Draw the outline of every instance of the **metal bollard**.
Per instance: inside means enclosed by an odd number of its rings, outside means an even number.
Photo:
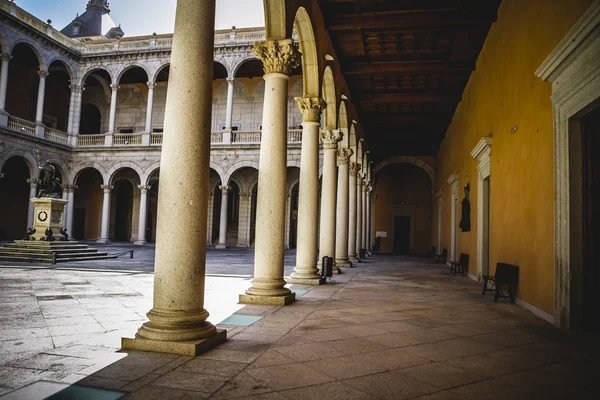
[[[52,257],[52,264],[56,264],[57,255],[56,251],[52,251],[51,255]]]
[[[134,250],[130,250],[130,259],[133,259],[134,257]]]

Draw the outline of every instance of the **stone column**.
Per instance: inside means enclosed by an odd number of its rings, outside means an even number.
[[[348,213],[349,223],[348,229],[349,233],[348,238],[348,258],[351,263],[358,263],[357,244],[357,175],[361,168],[360,164],[354,162],[349,165],[349,200]]]
[[[285,205],[286,197],[287,165],[287,103],[288,83],[292,68],[300,65],[300,54],[292,38],[255,42],[255,55],[262,60],[264,68],[265,89],[262,138],[260,148],[260,154],[256,226],[254,277],[252,285],[244,294],[240,295],[240,303],[251,304],[286,305],[295,300],[295,295],[283,285],[287,284],[283,278],[284,256]]]
[[[5,111],[6,105],[7,86],[8,82],[8,76],[9,62],[12,57],[11,55],[5,53],[1,55],[1,60],[0,83],[0,112]]]
[[[231,131],[232,127],[233,100],[234,94],[234,88],[235,78],[229,77],[226,78],[228,85],[227,97],[226,110],[226,130]]]
[[[65,185],[65,190],[69,191],[68,192],[67,197],[68,202],[67,206],[66,219],[67,220],[66,225],[67,232],[70,239],[74,239],[73,234],[73,227],[74,205],[74,199],[75,189],[78,187],[75,185]]]
[[[147,106],[146,112],[145,129],[145,133],[152,133],[152,118],[153,106],[154,90],[157,84],[152,82],[147,82],[148,87]]]
[[[209,174],[213,64],[215,0],[178,0],[165,116],[165,134],[163,139],[161,159],[161,186],[159,194],[153,308],[148,313],[149,322],[144,323],[134,339],[123,338],[121,348],[173,353],[194,356],[225,340],[226,332],[215,328],[207,319],[209,315],[204,306],[207,218],[207,208],[209,196]],[[206,171],[199,174],[190,177],[190,171]]]
[[[213,226],[212,222],[213,218],[214,198],[214,192],[211,191],[209,195],[209,200],[207,214],[207,236],[206,245],[208,246],[212,245],[212,234]]]
[[[336,231],[336,204],[337,176],[336,159],[338,142],[342,140],[343,134],[335,129],[321,132],[321,140],[323,144],[323,171],[321,197],[320,230],[319,251],[319,265],[321,266],[323,256],[335,257]],[[340,273],[339,267],[334,266],[334,273]]]
[[[362,186],[362,210],[361,214],[362,218],[362,235],[361,233],[362,241],[362,249],[367,249],[367,192],[369,183],[365,181]]]
[[[119,88],[119,84],[111,84],[110,86],[112,91],[111,94],[110,112],[109,119],[109,126],[108,133],[111,134],[117,133],[115,131],[116,116],[117,100],[117,93]]]
[[[362,179],[362,175],[359,171],[357,174],[357,196],[356,219],[356,250],[358,255],[360,256],[360,251],[362,248],[362,202],[363,198],[362,193],[362,189],[363,183]]]
[[[322,281],[316,265],[318,253],[318,218],[319,200],[318,196],[319,174],[319,123],[322,110],[326,108],[326,103],[320,98],[295,98],[303,116],[303,125],[300,169],[297,238],[297,248],[296,265],[293,272],[288,279],[288,283],[298,284],[321,285]]]
[[[221,191],[221,199],[220,220],[219,237],[219,241],[216,247],[217,248],[223,249],[227,247],[226,241],[227,231],[227,222],[228,214],[227,216],[228,206],[228,190],[231,188],[227,186],[218,186]]]
[[[372,255],[371,249],[372,247],[372,234],[371,229],[372,225],[371,212],[371,201],[372,187],[370,184],[367,188],[366,197],[366,219],[367,223],[366,230],[366,242],[367,254]]]
[[[38,180],[33,178],[31,179],[27,179],[27,181],[30,185],[30,188],[29,199],[34,198],[37,196],[37,190]],[[29,202],[28,214],[27,223],[27,227],[28,229],[32,227],[33,227],[34,215],[34,205],[30,200]]]
[[[336,222],[336,240],[335,261],[338,267],[343,268],[347,268],[352,267],[352,263],[349,261],[348,242],[349,208],[349,160],[353,153],[352,149],[346,148],[339,148],[337,156],[338,168],[337,193]]]
[[[79,133],[79,128],[81,108],[82,93],[84,89],[80,86],[74,85],[70,85],[71,93],[71,99],[69,112],[68,129],[68,133],[70,137],[70,145],[75,146],[77,142],[77,137]]]
[[[138,223],[138,240],[134,243],[137,245],[144,245],[146,242],[146,231],[147,209],[147,192],[150,186],[144,185],[139,185],[138,187],[140,190],[140,203]]]
[[[102,210],[101,227],[101,231],[100,238],[96,241],[99,243],[109,243],[109,222],[110,200],[110,193],[113,188],[113,185],[100,185],[103,190],[103,203]]]
[[[39,77],[39,81],[37,101],[36,114],[35,121],[38,125],[42,124],[44,106],[45,90],[46,77],[50,74],[45,71],[39,69],[38,73]]]

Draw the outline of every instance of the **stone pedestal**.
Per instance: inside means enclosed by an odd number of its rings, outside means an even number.
[[[63,218],[65,206],[68,202],[67,200],[45,197],[40,198],[32,198],[31,201],[34,206],[33,228],[35,229],[35,233],[30,237],[37,241],[46,240],[46,231],[48,228],[52,230],[53,235],[57,240],[61,237],[60,230],[63,229]]]

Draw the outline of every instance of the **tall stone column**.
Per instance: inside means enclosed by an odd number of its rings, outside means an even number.
[[[337,173],[336,162],[338,142],[342,140],[343,134],[336,130],[329,130],[321,133],[321,140],[323,144],[323,171],[321,197],[320,232],[319,251],[319,265],[321,266],[323,256],[335,257],[336,243],[336,221]],[[339,267],[334,266],[334,273],[340,273]]]
[[[226,114],[226,130],[231,131],[232,127],[233,104],[235,78],[229,77],[226,78],[228,85],[227,95]]]
[[[100,238],[96,241],[99,243],[109,243],[109,222],[110,200],[110,194],[113,187],[112,185],[100,185],[103,190],[103,201],[101,223],[101,231]]]
[[[264,68],[265,89],[262,137],[260,151],[256,228],[254,278],[251,286],[244,294],[240,295],[240,303],[251,304],[286,305],[295,299],[294,294],[283,285],[287,284],[283,278],[284,260],[284,242],[287,165],[287,104],[288,82],[291,69],[300,65],[300,54],[292,38],[255,42],[254,54],[262,60]]]
[[[288,279],[288,283],[299,284],[319,285],[323,282],[316,266],[318,251],[318,218],[319,200],[318,196],[319,174],[319,130],[321,113],[326,107],[326,103],[320,98],[295,98],[303,116],[302,144],[300,166],[298,216],[296,265],[293,272]]]
[[[213,191],[211,191],[209,195],[209,200],[207,214],[207,236],[206,245],[208,246],[212,245],[212,234],[213,226],[212,219],[213,221],[214,195],[215,195]]]
[[[371,205],[372,187],[370,184],[367,189],[366,198],[366,219],[367,223],[366,232],[366,244],[367,252],[370,256],[372,254],[371,250],[372,246],[372,221],[371,212],[372,214]]]
[[[363,198],[362,193],[362,189],[363,183],[362,179],[362,175],[359,171],[357,174],[357,196],[356,219],[356,247],[357,253],[360,257],[360,251],[362,248],[362,202]]]
[[[154,90],[157,84],[152,82],[147,82],[148,89],[147,104],[145,124],[145,133],[152,133],[152,116],[153,108]]]
[[[147,192],[150,187],[146,185],[139,185],[138,187],[140,190],[140,203],[138,223],[138,240],[134,243],[137,245],[144,245],[146,242],[146,231],[147,209]]]
[[[367,192],[369,183],[364,180],[362,187],[362,213],[361,211],[362,219],[362,249],[367,249],[367,223],[368,225],[367,218]]]
[[[66,226],[68,235],[70,239],[74,239],[73,232],[73,221],[74,213],[75,189],[78,187],[75,185],[66,185],[65,188],[68,191],[67,196],[68,203],[67,206],[66,221],[67,219]]]
[[[148,313],[149,322],[144,323],[134,339],[123,338],[122,348],[182,354],[193,356],[225,340],[226,331],[217,331],[214,325],[206,320],[209,315],[204,306],[207,218],[207,207],[208,203],[213,63],[215,0],[178,0],[177,7],[165,117],[165,133],[162,146],[161,165],[161,187],[159,193],[153,308]],[[191,178],[190,171],[201,171]]]
[[[38,125],[42,124],[44,106],[46,78],[49,74],[46,71],[40,70],[38,72],[39,77],[39,81],[37,101],[36,114],[35,121]]]
[[[82,93],[84,89],[80,86],[74,85],[70,85],[71,93],[71,99],[69,112],[68,127],[68,133],[70,137],[70,145],[75,146],[77,142],[77,137],[79,133],[79,129],[82,98]]]
[[[337,193],[336,224],[336,240],[335,261],[337,266],[341,268],[347,268],[352,267],[352,263],[349,261],[348,242],[349,233],[348,229],[349,223],[349,160],[353,153],[352,149],[346,148],[339,148],[337,156],[338,168]]]
[[[226,243],[227,227],[227,222],[228,214],[227,216],[228,206],[228,190],[231,188],[227,186],[218,186],[221,191],[221,200],[220,219],[219,238],[219,242],[216,247],[217,248],[223,249],[227,247]]]
[[[110,107],[109,122],[109,126],[108,133],[111,134],[117,133],[115,131],[116,118],[117,98],[117,93],[119,88],[119,84],[111,84],[111,100]]]
[[[27,183],[31,184],[30,185],[30,188],[29,199],[34,198],[35,198],[37,194],[37,190],[38,180],[33,178],[31,179],[27,179]],[[29,203],[28,213],[27,224],[27,228],[29,228],[33,227],[34,215],[34,205],[30,200]]]
[[[348,216],[349,220],[348,229],[349,232],[348,237],[348,258],[351,263],[358,263],[357,244],[357,175],[361,168],[360,164],[354,162],[349,165],[349,197]]]
[[[6,98],[7,92],[8,76],[9,62],[12,57],[10,54],[3,53],[1,56],[0,84],[0,112],[4,112],[6,108]]]

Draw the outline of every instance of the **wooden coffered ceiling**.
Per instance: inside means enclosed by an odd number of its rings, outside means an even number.
[[[371,150],[376,159],[397,155],[435,155],[444,136],[480,52],[501,0],[319,0],[325,23],[340,61],[341,69],[351,93],[351,99],[357,110]]]

